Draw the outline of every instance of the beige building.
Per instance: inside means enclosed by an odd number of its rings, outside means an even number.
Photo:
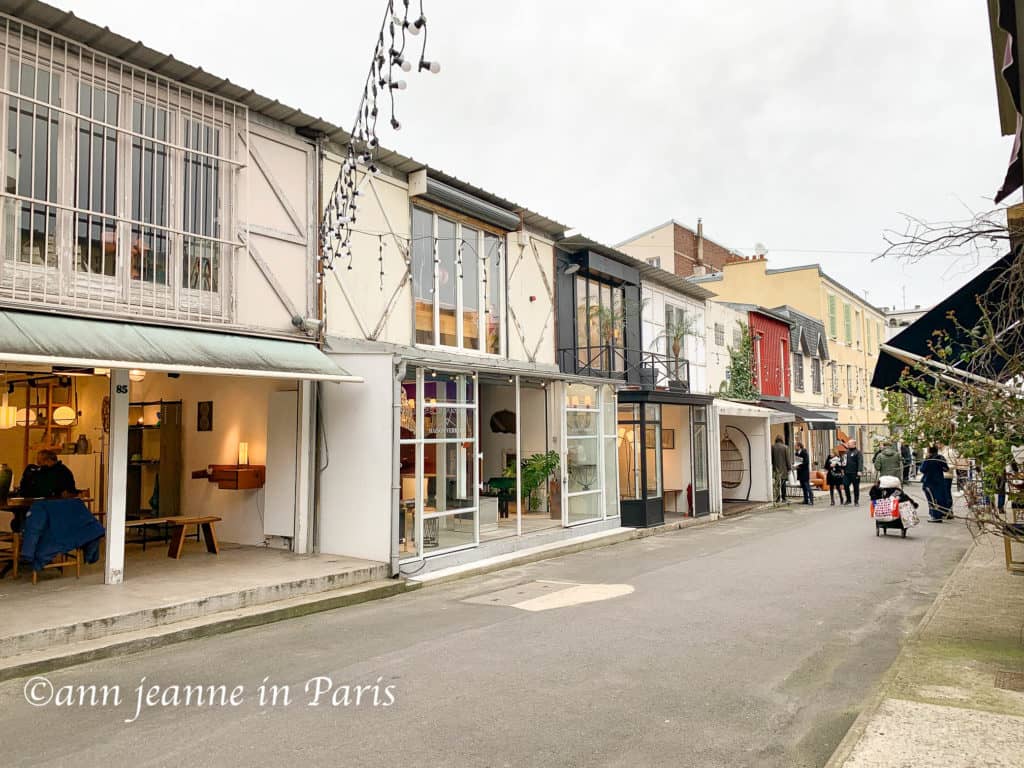
[[[888,432],[879,391],[869,387],[879,348],[885,337],[885,314],[823,272],[819,265],[769,269],[767,259],[754,257],[747,259],[739,257],[723,266],[720,272],[691,278],[714,292],[723,301],[752,302],[767,306],[786,305],[823,323],[828,342],[828,357],[822,375],[822,400],[813,405],[836,411],[839,430],[851,438],[858,439],[868,452],[879,435]]]

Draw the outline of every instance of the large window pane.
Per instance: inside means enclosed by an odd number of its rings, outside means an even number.
[[[642,499],[641,490],[640,435],[638,423],[623,423],[618,426],[617,446],[616,450],[618,463],[619,486],[621,499]]]
[[[440,551],[475,544],[474,512],[466,512],[434,518],[429,518],[424,521],[424,554],[430,554],[432,550]]]
[[[486,351],[492,354],[500,354],[502,325],[500,305],[501,290],[504,283],[502,278],[503,270],[499,237],[489,234],[485,234],[484,238],[486,258],[485,287],[485,294],[487,345]]]
[[[134,221],[165,227],[168,223],[169,184],[167,143],[168,139],[169,114],[167,110],[135,101],[132,106],[132,131],[149,138],[144,139],[137,135],[132,138],[132,195],[131,216]],[[131,278],[152,284],[167,285],[169,281],[168,263],[169,239],[166,230],[133,224],[131,232]]]
[[[662,477],[661,425],[657,423],[648,423],[646,430],[646,440],[645,444],[646,454],[646,489],[648,498],[658,497],[661,495]]]
[[[708,489],[708,473],[707,458],[708,454],[707,431],[707,413],[706,406],[694,406],[692,410],[693,420],[693,465],[694,477],[693,481],[694,491],[703,491]]]
[[[600,504],[601,498],[601,493],[589,493],[581,495],[569,497],[568,508],[568,520],[570,524],[587,520],[597,519],[601,517],[602,513]]]
[[[76,205],[79,209],[102,215],[77,214],[75,227],[76,249],[74,264],[77,271],[113,276],[116,272],[117,258],[117,228],[115,223],[117,191],[117,135],[115,129],[101,124],[117,125],[118,119],[118,94],[83,83],[78,85],[78,111],[81,116],[92,120],[79,118],[76,148]]]
[[[184,121],[184,147],[195,151],[184,153],[183,168],[183,230],[197,236],[184,238],[183,284],[186,289],[215,293],[220,290],[220,244],[211,238],[221,238],[220,207],[220,162],[217,158],[220,152],[221,130],[198,120],[189,119]]]
[[[469,374],[447,374],[430,372],[425,375],[424,392],[424,404],[445,403],[465,404],[475,402],[476,380]]]
[[[412,254],[413,286],[415,301],[415,312],[416,344],[435,345],[433,312],[434,296],[434,265],[433,216],[430,212],[414,207],[412,214]]]
[[[600,489],[601,470],[600,459],[600,441],[597,437],[589,438],[575,438],[569,437],[567,444],[567,471],[569,479],[568,488],[569,493]]]
[[[444,346],[458,346],[456,282],[457,278],[456,261],[457,244],[456,239],[456,223],[437,216],[438,289],[439,315],[439,343]]]
[[[427,513],[448,511],[475,507],[474,491],[476,487],[472,444],[470,440],[468,445],[460,442],[438,443],[428,443],[423,446],[424,458],[424,476],[427,482],[429,505],[424,509]]]
[[[11,261],[49,267],[57,267],[57,209],[44,203],[57,201],[57,151],[60,131],[58,112],[22,99],[10,98],[8,110],[7,145],[7,171],[4,186],[5,192],[43,203],[9,200],[4,200],[4,257]],[[55,106],[61,106],[61,77],[44,69],[10,60],[8,64],[8,88],[15,93]]]
[[[463,347],[467,349],[480,350],[479,330],[480,316],[479,312],[480,302],[479,292],[480,288],[479,231],[470,227],[462,226],[461,249],[461,274],[463,321]]]

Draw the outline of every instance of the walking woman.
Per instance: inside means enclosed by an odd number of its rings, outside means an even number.
[[[835,495],[838,490],[839,500],[841,505],[849,501],[848,497],[844,503],[844,470],[841,457],[837,453],[828,455],[825,463],[826,473],[826,479],[829,489],[831,506],[835,506]]]
[[[951,515],[952,509],[952,498],[944,476],[949,472],[949,466],[945,457],[939,453],[937,446],[933,445],[927,449],[927,455],[920,467],[922,487],[929,505],[929,522],[941,523],[946,515]]]
[[[807,505],[813,505],[813,493],[810,482],[810,460],[808,452],[800,441],[796,442],[795,460],[795,464],[797,479],[803,492],[803,500],[801,503]]]

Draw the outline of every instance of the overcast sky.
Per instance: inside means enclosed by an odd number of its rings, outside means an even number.
[[[985,3],[960,0],[750,0],[743,2],[611,0],[426,0],[430,56],[442,63],[441,75],[410,74],[399,105],[403,129],[380,134],[385,145],[611,244],[673,218],[692,226],[702,216],[707,236],[744,253],[763,242],[772,267],[819,262],[826,271],[879,306],[903,305],[928,304],[948,294],[980,269],[972,259],[936,258],[918,266],[869,260],[883,248],[882,231],[902,227],[901,211],[930,220],[964,218],[970,210],[988,210],[1009,156],[1010,140],[999,135]],[[263,2],[96,0],[56,0],[57,6],[273,98],[347,127],[351,126],[385,3],[381,0]]]

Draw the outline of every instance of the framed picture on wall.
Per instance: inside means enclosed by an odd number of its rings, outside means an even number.
[[[201,401],[197,403],[197,431],[213,431],[213,401]]]
[[[662,449],[673,450],[675,449],[675,429],[662,429]]]

